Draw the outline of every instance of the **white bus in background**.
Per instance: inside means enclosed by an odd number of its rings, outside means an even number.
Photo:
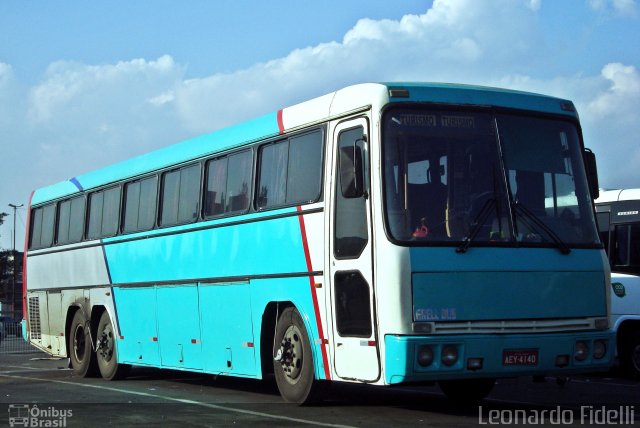
[[[630,189],[601,191],[599,198],[595,201],[599,231],[601,239],[606,248],[612,271],[611,315],[612,319],[611,325],[616,332],[618,355],[622,367],[626,374],[633,378],[640,379],[640,188]]]

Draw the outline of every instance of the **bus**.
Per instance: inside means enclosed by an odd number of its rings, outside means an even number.
[[[617,353],[620,364],[624,374],[631,378],[640,379],[640,189],[604,190],[596,201],[596,213],[600,237],[607,252],[612,273],[611,316],[611,326],[616,333]]]
[[[596,228],[593,198],[598,189],[594,154],[584,147],[576,109],[570,101],[541,95],[475,86],[417,83],[369,83],[350,86],[290,107],[36,190],[30,198],[24,283],[27,340],[49,354],[68,358],[77,376],[99,374],[106,379],[122,378],[130,366],[148,366],[258,379],[274,378],[285,402],[304,403],[317,399],[330,381],[391,385],[436,383],[453,400],[478,400],[489,394],[497,377],[560,375],[607,369],[612,363],[614,339],[609,327],[609,268]]]

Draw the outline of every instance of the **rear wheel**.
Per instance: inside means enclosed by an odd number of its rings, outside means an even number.
[[[92,345],[90,333],[90,325],[89,321],[82,310],[77,310],[72,320],[68,342],[69,356],[72,368],[75,374],[82,377],[87,377],[95,375],[96,371],[96,359],[95,354],[92,349]]]
[[[449,399],[461,405],[474,405],[476,404],[489,395],[495,384],[495,379],[462,379],[458,380],[439,381],[440,388]]]
[[[123,364],[117,362],[117,348],[116,338],[113,326],[108,313],[104,311],[101,317],[98,325],[96,343],[96,357],[99,370],[102,377],[108,380],[115,380],[124,378],[128,373],[130,366]]]
[[[313,400],[317,387],[314,377],[313,357],[308,334],[299,313],[295,308],[289,307],[284,310],[277,321],[276,332],[273,350],[274,359],[273,364],[276,381],[280,392],[285,401],[300,404],[304,404]]]

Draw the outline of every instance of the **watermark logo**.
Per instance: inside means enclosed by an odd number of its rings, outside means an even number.
[[[9,425],[11,428],[16,427],[28,427],[57,428],[66,427],[68,419],[74,415],[72,409],[59,409],[52,406],[41,408],[36,404],[31,405],[27,404],[12,404],[8,406],[9,420]]]
[[[579,410],[564,409],[559,406],[553,409],[493,409],[487,410],[479,405],[478,418],[478,425],[586,425],[621,426],[635,424],[635,406],[621,406],[614,408],[608,408],[604,406],[581,406]]]

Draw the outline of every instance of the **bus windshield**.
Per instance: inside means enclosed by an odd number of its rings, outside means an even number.
[[[564,250],[570,246],[596,245],[598,241],[586,179],[583,168],[578,132],[573,123],[556,119],[479,112],[408,108],[388,108],[383,118],[384,191],[387,228],[391,239],[407,244],[450,243],[469,243],[485,245],[507,245],[556,246]]]

